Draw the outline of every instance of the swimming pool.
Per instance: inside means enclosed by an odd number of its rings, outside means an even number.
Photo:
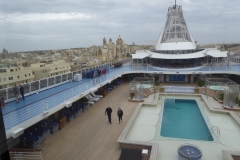
[[[152,87],[151,85],[147,84],[140,84],[139,83],[138,88],[142,87],[140,88],[148,89]]]
[[[209,88],[213,90],[219,90],[224,91],[222,90],[227,90],[229,88],[226,86],[210,86]]]
[[[196,102],[196,100],[176,99],[165,99],[164,106],[164,108],[162,120],[162,124],[160,134],[161,136],[166,137],[178,138],[187,139],[201,140],[208,141],[213,141],[213,138],[211,134],[209,134],[209,130],[204,119],[198,106]]]

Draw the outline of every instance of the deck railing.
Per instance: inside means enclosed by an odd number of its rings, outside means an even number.
[[[49,109],[54,107],[68,100],[73,97],[78,95],[86,91],[91,88],[93,88],[98,85],[102,83],[108,83],[114,79],[115,79],[123,74],[128,73],[137,73],[141,72],[150,71],[149,73],[159,73],[167,71],[165,70],[157,69],[152,66],[148,65],[133,65],[129,66],[124,66],[110,70],[107,74],[103,75],[82,83],[76,85],[72,87],[44,98],[36,101],[14,110],[10,112],[4,113],[3,117],[4,119],[5,129],[8,130],[21,123],[28,120],[33,117],[38,115]],[[209,70],[213,71],[217,70],[218,71],[222,71],[221,68],[213,68],[207,69],[209,68],[202,67],[202,68],[197,71],[193,69],[194,72],[198,74],[202,73],[202,71]],[[231,67],[231,71],[234,71],[239,72],[240,70],[240,66],[238,65],[233,66],[233,65],[229,67]],[[176,70],[168,70],[168,72],[175,72],[176,74]],[[189,68],[188,72],[192,72],[191,68],[190,70]],[[47,101],[47,106],[46,104]]]
[[[41,99],[9,112],[4,113],[3,115],[5,127],[6,130],[10,129],[15,126],[25,121],[29,120],[29,119],[38,115],[49,109],[50,109],[70,99],[71,98],[80,94],[91,88],[93,88],[98,85],[104,82],[109,82],[107,81],[115,79],[127,68],[125,67],[122,67],[111,70],[106,74],[92,79],[90,79],[86,82],[81,83],[60,92],[58,92],[50,96]]]
[[[104,64],[95,66],[77,71],[67,73],[46,78],[35,81],[29,82],[21,85],[24,87],[24,92],[26,97],[27,96],[33,94],[34,94],[43,90],[49,89],[70,81],[72,81],[75,74],[80,74],[85,71],[99,68],[108,67],[108,68],[112,66],[115,63],[122,62],[120,63],[125,63],[130,61],[130,59],[126,59],[126,60],[117,61],[115,62],[111,62]],[[0,98],[4,97],[5,101],[6,102],[13,101],[15,98],[12,87],[8,88],[2,89],[0,91]]]

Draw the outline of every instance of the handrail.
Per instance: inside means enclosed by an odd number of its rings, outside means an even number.
[[[212,133],[216,132],[214,131],[217,130],[217,133],[219,137],[220,135],[220,128],[219,130],[218,126],[213,126],[209,131],[209,136],[213,134]]]
[[[130,59],[124,59],[126,60],[121,60],[114,62],[110,62],[87,68],[83,68],[83,69],[71,72],[66,72],[68,73],[61,74],[54,76],[49,77],[37,80],[23,84],[24,85],[29,85],[30,87],[30,88],[29,92],[24,93],[26,94],[30,94],[30,95],[35,93],[36,91],[38,92],[40,90],[45,89],[49,89],[49,87],[53,87],[57,84],[59,84],[69,81],[68,76],[70,73],[73,77],[74,74],[80,73],[79,72],[81,73],[87,69],[94,69],[104,67],[111,67],[109,66],[115,63],[122,62],[122,63],[126,63],[130,61]],[[40,81],[44,80],[48,80],[50,78],[54,78],[54,84],[50,85],[48,85],[45,87],[41,88],[40,86],[41,82]],[[14,97],[8,98],[9,97],[8,92],[13,87],[10,87],[6,88],[0,89],[1,92],[2,90],[5,95],[6,93],[6,96],[4,96],[8,102],[11,102]],[[67,76],[66,80],[62,81],[62,78],[61,81],[59,83],[55,83],[55,77],[64,76],[64,75],[68,75]],[[35,83],[38,82],[39,84],[38,89],[34,90],[31,90],[31,84]],[[11,101],[8,101],[9,100]]]
[[[70,98],[69,96],[75,96],[78,94],[84,93],[87,89],[94,87],[108,81],[110,79],[114,79],[119,77],[115,75],[124,73],[126,69],[126,67],[121,67],[108,71],[108,73],[104,75],[103,75],[99,78],[100,82],[98,84],[94,84],[92,83],[93,79],[91,79],[85,82],[78,84],[78,86],[73,84],[75,86],[72,86],[72,87],[53,94],[44,98],[42,98],[34,102],[28,104],[19,108],[6,113],[2,116],[4,116],[5,129],[8,130],[15,126],[19,123],[23,122],[32,117],[38,114],[40,114],[42,109],[37,109],[34,105],[41,107],[45,104],[45,98],[47,102],[52,96],[53,101],[48,103],[49,105],[49,109],[61,103],[62,103]],[[26,116],[22,114],[21,113],[17,119],[15,115],[11,115],[21,109],[24,109],[27,108],[28,112]],[[88,88],[84,87],[84,83],[85,84],[90,86]],[[57,97],[62,97],[60,101]],[[21,118],[21,119],[18,118],[22,117]]]
[[[4,113],[3,115],[5,115],[20,109],[30,105],[37,102],[42,100],[48,98],[49,96],[44,98],[43,98],[28,104],[18,108],[9,112]],[[69,90],[75,87],[88,82],[93,80],[91,79],[88,80],[88,81],[80,83],[69,88],[63,90],[59,92],[55,93],[51,95],[50,96],[52,96],[64,91]],[[113,71],[109,71],[108,73],[115,72]],[[101,76],[103,76],[102,74]]]

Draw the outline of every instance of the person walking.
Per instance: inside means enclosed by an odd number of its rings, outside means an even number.
[[[122,123],[122,120],[123,112],[120,107],[118,109],[117,115],[119,119],[119,125],[120,123],[120,119]]]
[[[25,100],[24,93],[24,89],[22,85],[20,85],[20,91],[22,98],[22,100]]]
[[[112,109],[109,107],[107,107],[105,111],[105,117],[107,112],[108,119],[111,125],[111,117]]]
[[[2,96],[0,103],[1,108],[4,108],[5,106],[4,96],[3,98]]]
[[[16,83],[13,88],[13,92],[15,96],[16,102],[17,103],[19,103],[18,99],[19,95],[19,87],[17,87]]]

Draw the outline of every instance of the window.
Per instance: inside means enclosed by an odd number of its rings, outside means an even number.
[[[9,80],[13,80],[13,77],[9,77]]]
[[[16,76],[19,78],[20,78],[20,76]]]
[[[25,74],[25,77],[27,77],[27,74]]]
[[[29,77],[31,75],[29,72]]]
[[[10,72],[13,72],[13,69],[10,69]]]
[[[14,70],[17,71],[17,69]]]
[[[6,78],[4,78],[3,81],[6,81]]]

